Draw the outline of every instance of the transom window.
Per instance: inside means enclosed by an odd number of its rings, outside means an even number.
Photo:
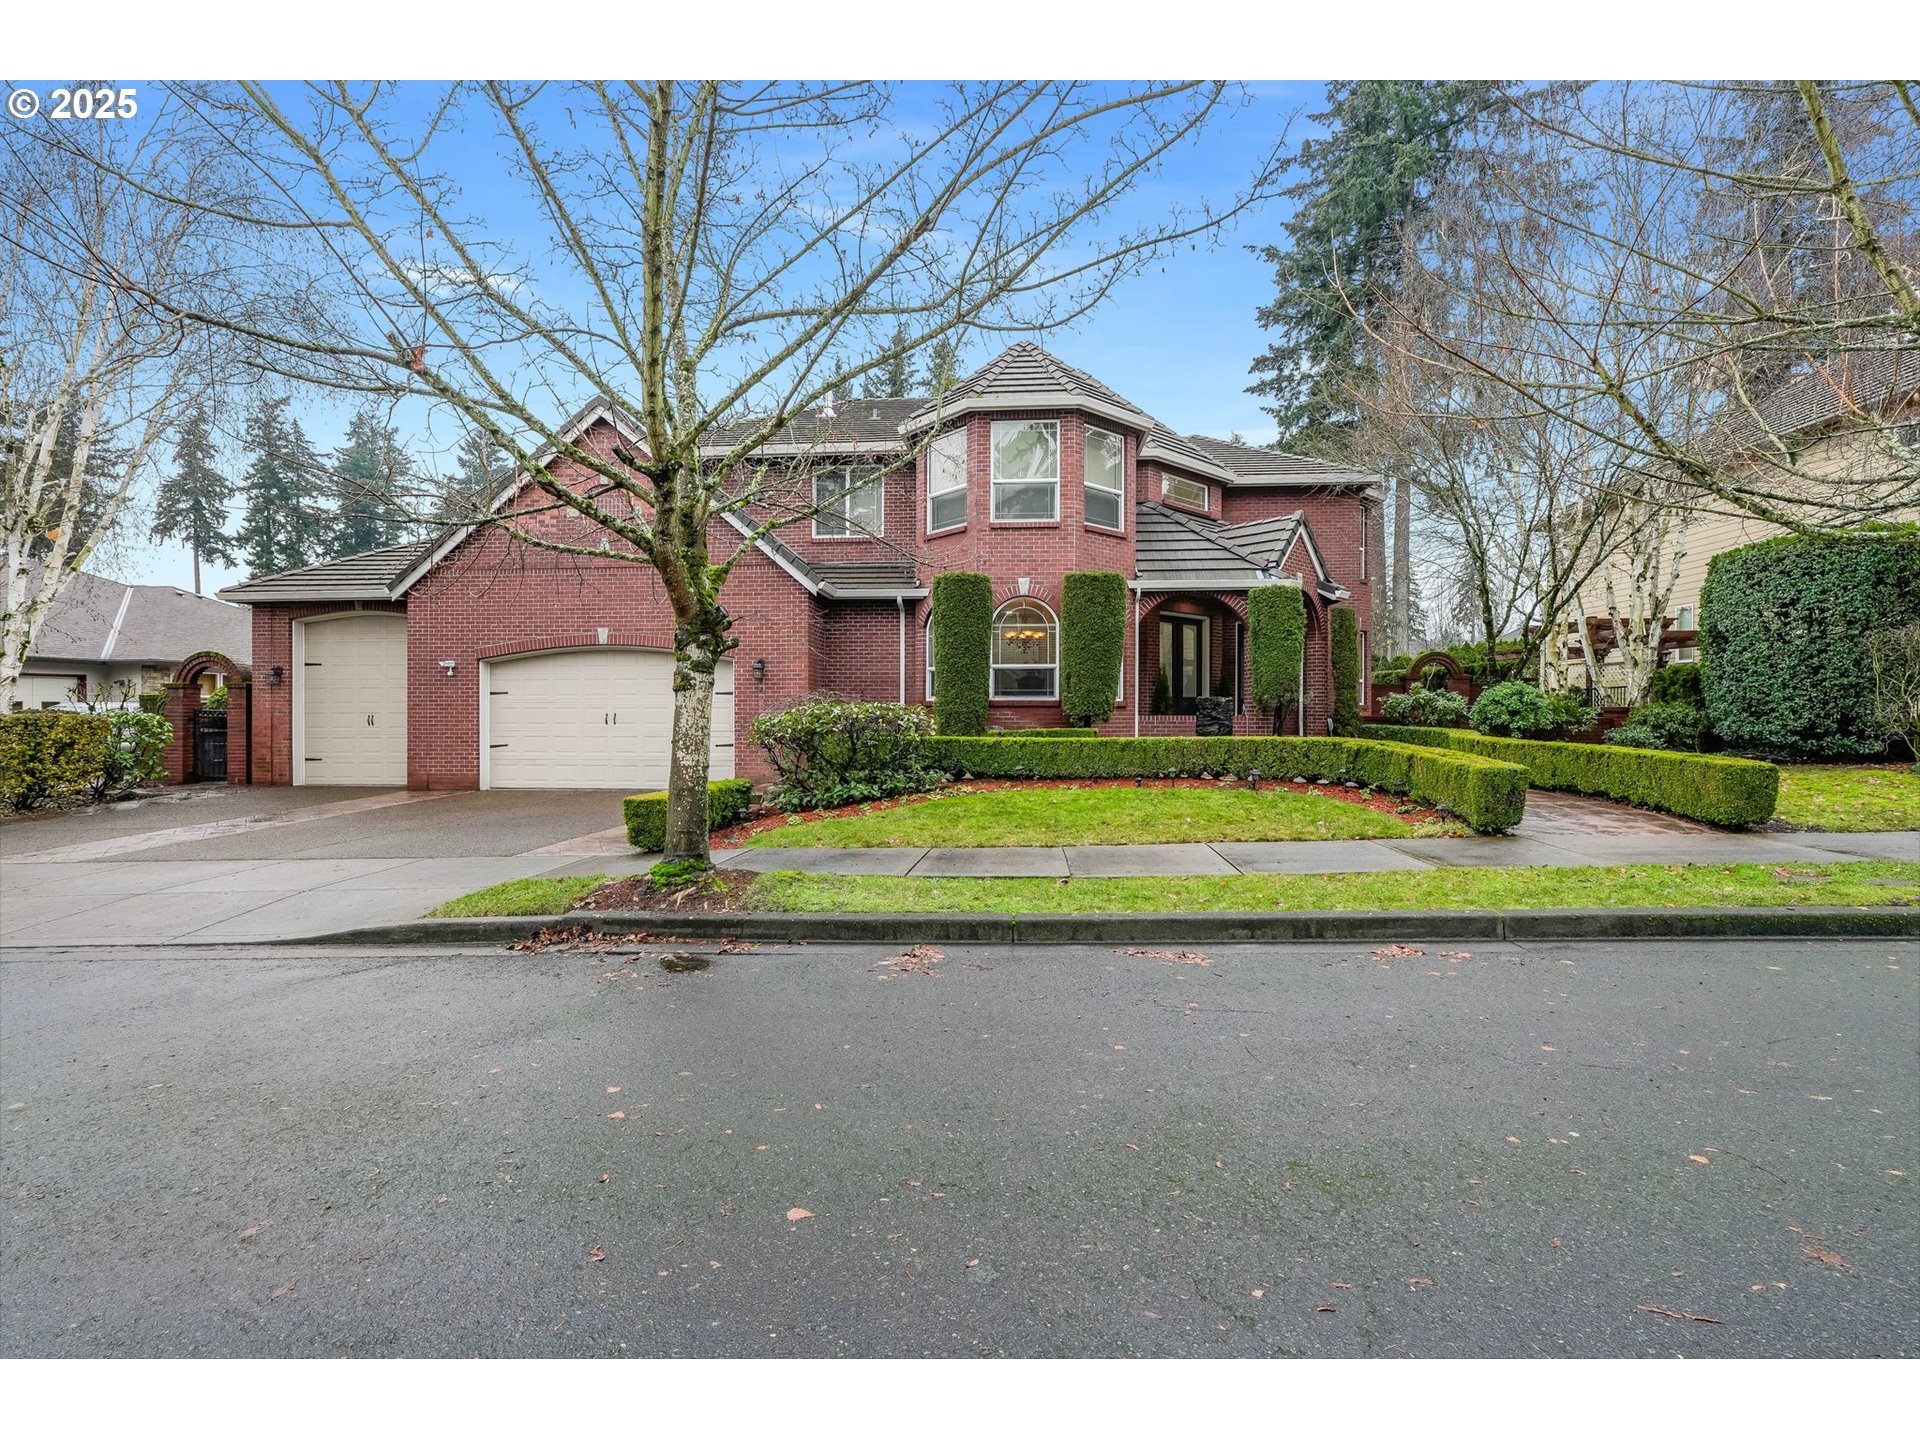
[[[1208,510],[1208,487],[1203,483],[1183,477],[1168,475],[1163,478],[1162,493],[1164,498],[1184,506],[1203,511]]]
[[[1123,529],[1124,497],[1124,441],[1119,435],[1090,425],[1086,431],[1085,480],[1085,511],[1088,524],[1116,530]]]
[[[1058,519],[1059,457],[1059,422],[1052,420],[994,421],[992,428],[991,518],[997,521],[1053,521]]]
[[[964,427],[942,435],[932,442],[928,451],[928,506],[927,529],[931,532],[963,526],[967,519],[967,435]]]
[[[883,505],[884,483],[878,470],[849,468],[824,471],[813,477],[813,502],[815,509],[812,532],[816,538],[862,538],[881,535],[884,527]]]
[[[993,621],[991,694],[994,699],[1054,699],[1057,695],[1057,670],[1058,626],[1052,613],[1039,601],[1021,597],[1002,604]]]

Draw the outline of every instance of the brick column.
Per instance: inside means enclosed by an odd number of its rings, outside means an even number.
[[[165,749],[163,758],[164,780],[170,784],[181,784],[187,780],[192,766],[192,715],[198,704],[199,692],[197,682],[167,681],[165,687],[162,715],[172,727],[172,735]]]
[[[227,716],[227,780],[229,784],[251,784],[253,755],[251,743],[251,688],[248,681],[235,677],[227,682],[228,701]]]

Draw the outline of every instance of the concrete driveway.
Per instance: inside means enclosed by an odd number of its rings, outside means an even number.
[[[0,945],[276,940],[414,918],[450,898],[499,881],[574,870],[621,871],[638,865],[620,830],[619,792],[437,792],[189,786],[142,800],[0,826]]]

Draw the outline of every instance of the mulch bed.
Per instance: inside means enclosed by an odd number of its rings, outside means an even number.
[[[727,912],[743,909],[742,896],[758,877],[753,871],[717,867],[692,883],[664,888],[656,886],[645,872],[604,883],[578,901],[573,909],[589,911],[630,911],[700,913]]]
[[[759,806],[746,819],[712,834],[711,843],[717,847],[739,847],[752,837],[814,821],[875,814],[950,796],[1013,790],[1127,788],[1158,789],[1247,790],[1245,781],[1225,779],[1164,778],[1135,781],[1086,779],[958,782],[930,792],[789,815]],[[1437,810],[1381,790],[1368,793],[1338,785],[1261,780],[1260,791],[1284,790],[1358,804],[1413,825],[1430,822],[1445,823],[1450,819]]]

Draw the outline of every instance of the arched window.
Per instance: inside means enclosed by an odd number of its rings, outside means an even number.
[[[1058,626],[1052,611],[1033,598],[1021,597],[1007,601],[996,611],[993,624],[991,663],[991,694],[993,699],[1057,699],[1058,647]]]

